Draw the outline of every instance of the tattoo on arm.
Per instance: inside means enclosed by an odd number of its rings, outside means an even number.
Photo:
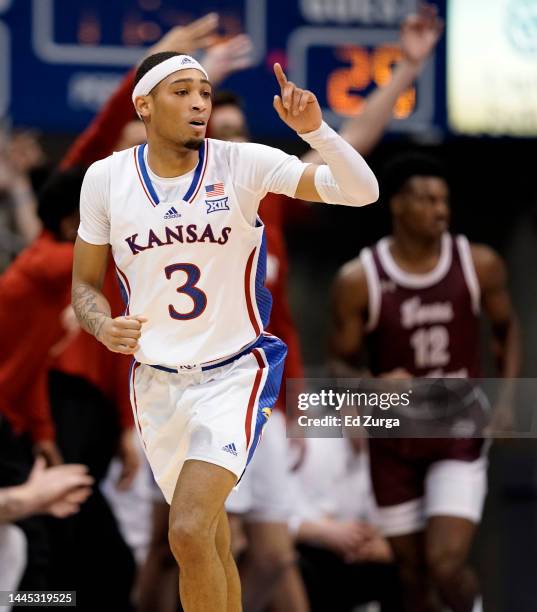
[[[110,309],[108,304],[102,293],[92,286],[86,283],[80,282],[73,286],[72,293],[72,304],[76,315],[82,327],[98,339],[103,324],[110,315]]]

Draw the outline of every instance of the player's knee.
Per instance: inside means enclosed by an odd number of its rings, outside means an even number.
[[[427,567],[429,575],[435,584],[440,585],[450,584],[458,575],[464,564],[464,557],[461,552],[453,548],[449,548],[435,550],[427,552]]]
[[[185,519],[186,520],[176,519],[170,523],[168,535],[170,547],[173,554],[178,563],[184,562],[193,561],[208,553],[208,547],[214,544],[214,537],[212,541],[209,537],[207,528],[197,521]]]

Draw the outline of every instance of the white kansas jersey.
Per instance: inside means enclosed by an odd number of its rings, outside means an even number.
[[[293,196],[306,164],[278,150],[255,144],[235,143],[206,139],[199,152],[199,162],[193,171],[176,178],[161,178],[152,173],[147,163],[147,145],[142,145],[117,153],[92,165],[86,175],[81,195],[81,220],[79,235],[85,241],[94,244],[110,244],[129,313],[145,315],[149,321],[143,325],[140,348],[135,357],[141,363],[190,368],[232,355],[257,339],[268,322],[271,304],[270,294],[264,286],[266,263],[264,227],[257,217],[258,202],[270,191]]]

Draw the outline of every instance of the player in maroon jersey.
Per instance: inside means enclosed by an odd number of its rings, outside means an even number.
[[[409,153],[393,161],[386,174],[383,190],[385,200],[389,202],[393,224],[392,235],[381,240],[342,267],[335,281],[333,297],[334,324],[331,345],[333,356],[346,367],[355,367],[362,345],[368,349],[370,372],[377,377],[397,378],[426,377],[476,377],[480,376],[479,319],[482,310],[490,321],[499,376],[514,378],[519,373],[520,351],[517,324],[506,285],[506,269],[500,257],[487,246],[469,243],[465,237],[451,235],[448,231],[450,216],[448,182],[443,168],[431,158]],[[476,577],[467,564],[467,557],[481,513],[486,491],[486,459],[480,438],[400,439],[370,438],[372,480],[384,530],[389,539],[400,568],[405,590],[405,609],[412,612],[439,611],[437,596],[454,612],[475,612],[482,609]]]

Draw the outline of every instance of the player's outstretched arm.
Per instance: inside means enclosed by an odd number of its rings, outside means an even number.
[[[72,304],[77,317],[82,327],[89,333],[93,335],[111,351],[126,354],[133,354],[138,348],[138,340],[141,334],[141,327],[147,318],[140,316],[124,316],[112,318],[109,304],[101,291],[101,287],[107,265],[109,249],[109,245],[96,245],[86,242],[79,236],[75,244],[73,270],[72,295]]]
[[[316,97],[311,91],[301,89],[288,80],[280,65],[276,63],[273,68],[282,93],[274,97],[273,105],[281,120],[285,123],[314,148],[327,165],[312,165],[304,171],[298,184],[295,197],[303,200],[353,206],[365,205],[376,201],[380,197],[377,179],[361,155],[323,121],[320,107]]]
[[[421,73],[434,50],[442,34],[444,26],[443,22],[438,16],[436,7],[430,4],[424,3],[416,14],[409,15],[401,24],[400,39],[401,59],[395,68],[389,82],[383,86],[376,89],[368,96],[362,114],[345,121],[339,130],[340,135],[363,155],[367,156],[379,142],[393,116],[393,110],[400,95],[411,86]],[[302,157],[303,161],[310,163],[319,163],[320,159],[316,151],[309,151]]]

